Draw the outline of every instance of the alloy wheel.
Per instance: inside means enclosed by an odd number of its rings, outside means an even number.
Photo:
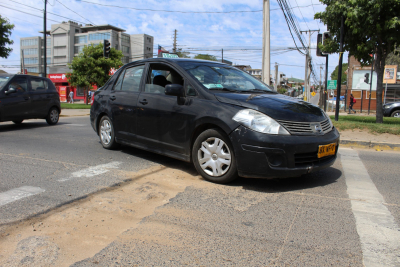
[[[59,118],[59,114],[57,110],[56,109],[52,109],[50,113],[50,118],[51,122],[55,124],[56,123],[57,123]]]
[[[104,145],[109,145],[111,141],[112,128],[110,122],[107,120],[103,120],[100,128],[100,132],[101,140]]]

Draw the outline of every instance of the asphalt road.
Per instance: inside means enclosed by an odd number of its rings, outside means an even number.
[[[76,200],[129,179],[129,175],[161,164],[168,169],[177,169],[189,174],[190,179],[183,175],[174,185],[168,181],[169,187],[181,185],[183,189],[135,224],[126,224],[119,235],[84,259],[73,258],[68,264],[74,266],[178,266],[182,265],[203,266],[400,266],[400,190],[398,161],[399,153],[381,151],[341,149],[339,158],[331,168],[299,178],[271,180],[249,179],[240,179],[229,185],[216,185],[201,180],[190,165],[158,155],[127,147],[114,151],[103,150],[89,123],[88,117],[62,117],[58,125],[50,127],[43,121],[38,120],[25,122],[21,125],[0,123],[0,242],[6,240],[9,228],[23,221],[54,212],[67,205],[82,205]],[[56,262],[62,251],[55,238],[51,244],[39,238],[36,231],[30,239],[21,240],[20,248],[15,249],[13,261],[0,257],[0,264],[13,262],[13,266],[61,266],[67,263]],[[146,185],[146,190],[157,185],[155,181]],[[145,208],[151,197],[139,203]],[[43,247],[48,247],[44,258]]]

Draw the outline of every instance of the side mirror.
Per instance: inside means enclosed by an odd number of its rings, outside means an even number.
[[[16,93],[16,89],[11,87],[10,86],[8,91],[5,91],[6,96],[7,95],[12,93]]]
[[[185,95],[184,89],[182,85],[178,84],[167,84],[165,87],[165,94],[168,95],[180,97],[184,97]]]

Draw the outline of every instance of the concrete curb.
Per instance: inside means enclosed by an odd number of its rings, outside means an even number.
[[[374,149],[378,151],[383,150],[400,151],[400,144],[392,143],[379,142],[367,141],[362,141],[344,140],[340,140],[340,145],[344,147],[350,147],[363,148]]]

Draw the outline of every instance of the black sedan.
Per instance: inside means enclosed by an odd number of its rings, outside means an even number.
[[[167,59],[156,58],[129,63],[120,68],[100,90],[96,91],[90,113],[91,126],[100,137],[101,144],[107,149],[112,149],[121,144],[132,146],[193,163],[198,172],[207,180],[219,183],[227,183],[239,176],[246,177],[269,178],[298,176],[331,166],[336,158],[339,141],[339,134],[326,114],[319,108],[313,105],[291,97],[278,94],[269,87],[254,77],[236,68],[221,63],[188,59]]]
[[[391,102],[393,103],[388,103],[383,106],[383,115],[386,117],[395,117],[400,118],[400,102]]]

